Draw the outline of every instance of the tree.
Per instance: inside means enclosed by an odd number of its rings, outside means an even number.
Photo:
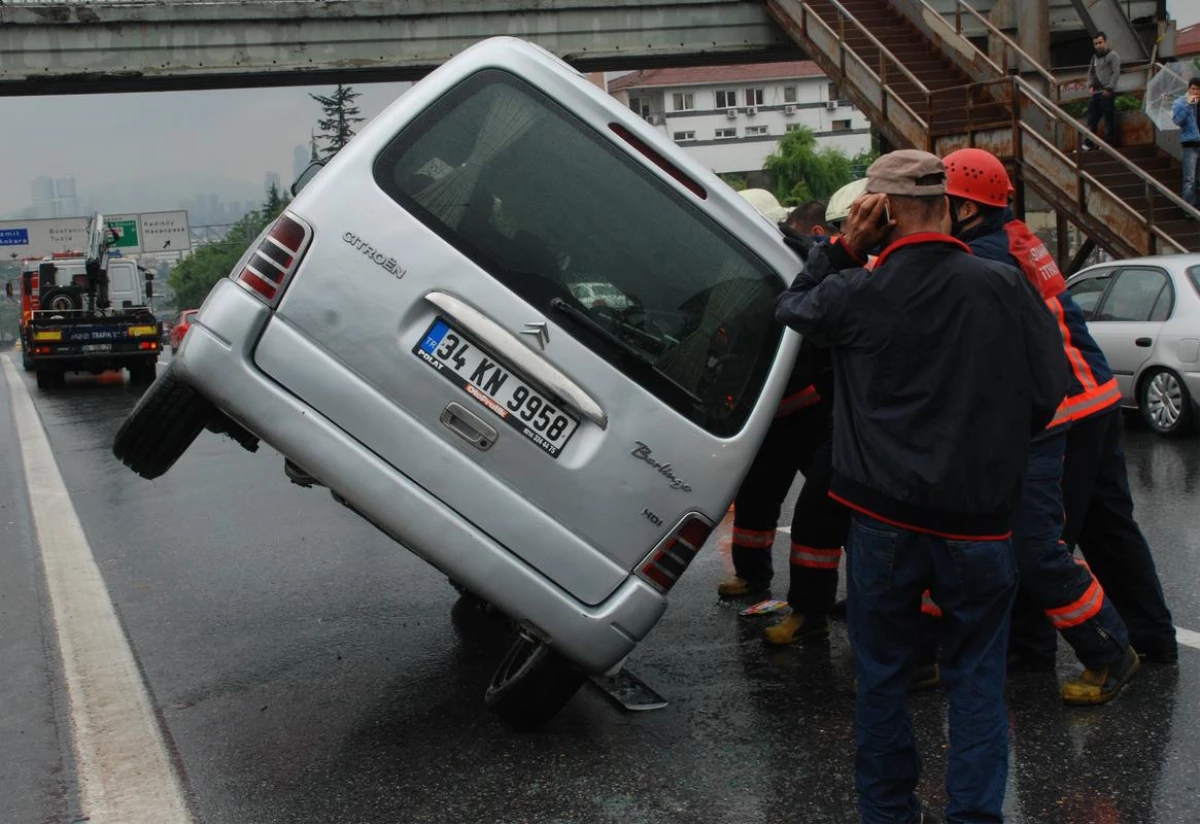
[[[324,141],[325,145],[322,158],[327,160],[331,158],[346,145],[355,134],[354,124],[363,122],[359,108],[354,105],[354,101],[362,95],[350,87],[339,84],[331,96],[309,94],[322,108],[323,116],[317,122],[318,132],[315,139]]]
[[[853,179],[852,162],[840,149],[831,147],[819,149],[813,132],[809,128],[802,127],[784,135],[776,152],[766,159],[765,166],[774,181],[775,193],[782,205],[796,205],[812,199],[824,200]]]
[[[286,203],[285,199],[276,183],[272,180],[267,190],[267,199],[262,210],[272,219],[280,214]]]

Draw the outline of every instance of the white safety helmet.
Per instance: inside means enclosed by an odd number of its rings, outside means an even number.
[[[832,195],[827,206],[825,218],[827,223],[838,224],[847,218],[852,204],[865,190],[867,182],[865,177],[844,185]]]
[[[771,222],[778,223],[786,220],[791,210],[781,206],[775,196],[767,190],[758,188],[740,190],[738,194],[748,202],[761,214]]]

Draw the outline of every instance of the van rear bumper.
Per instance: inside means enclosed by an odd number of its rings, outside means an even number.
[[[224,412],[329,487],[385,533],[482,598],[552,642],[556,649],[592,673],[607,670],[624,658],[651,629],[666,609],[666,598],[632,574],[602,604],[585,605],[481,531],[255,367],[253,352],[271,314],[267,307],[228,278],[213,288],[173,361],[173,374],[198,390]]]

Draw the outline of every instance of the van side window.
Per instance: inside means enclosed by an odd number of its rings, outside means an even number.
[[[784,284],[762,260],[631,155],[614,135],[599,133],[524,81],[502,70],[484,70],[470,77],[411,122],[376,159],[373,177],[384,191],[417,218],[573,336],[676,410],[714,434],[727,437],[739,431],[756,403],[783,331],[774,319],[775,299]]]

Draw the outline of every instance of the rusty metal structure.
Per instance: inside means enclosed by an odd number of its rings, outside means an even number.
[[[1120,150],[1093,136],[1097,149],[1083,151],[1086,126],[1063,110],[1061,104],[1079,96],[1078,78],[1059,79],[963,0],[957,0],[952,20],[922,0],[767,0],[771,14],[871,119],[891,146],[919,148],[942,154],[970,145],[986,149],[1009,162],[1018,186],[1017,211],[1023,211],[1026,186],[1052,206],[1059,216],[1059,258],[1065,263],[1071,256],[1065,242],[1068,221],[1089,237],[1067,268],[1076,269],[1096,244],[1116,257],[1200,250],[1200,213],[1178,197],[1179,167],[1175,160],[1157,147],[1152,126],[1144,116],[1127,117]],[[968,17],[999,51],[1000,63],[964,34],[963,20]]]

